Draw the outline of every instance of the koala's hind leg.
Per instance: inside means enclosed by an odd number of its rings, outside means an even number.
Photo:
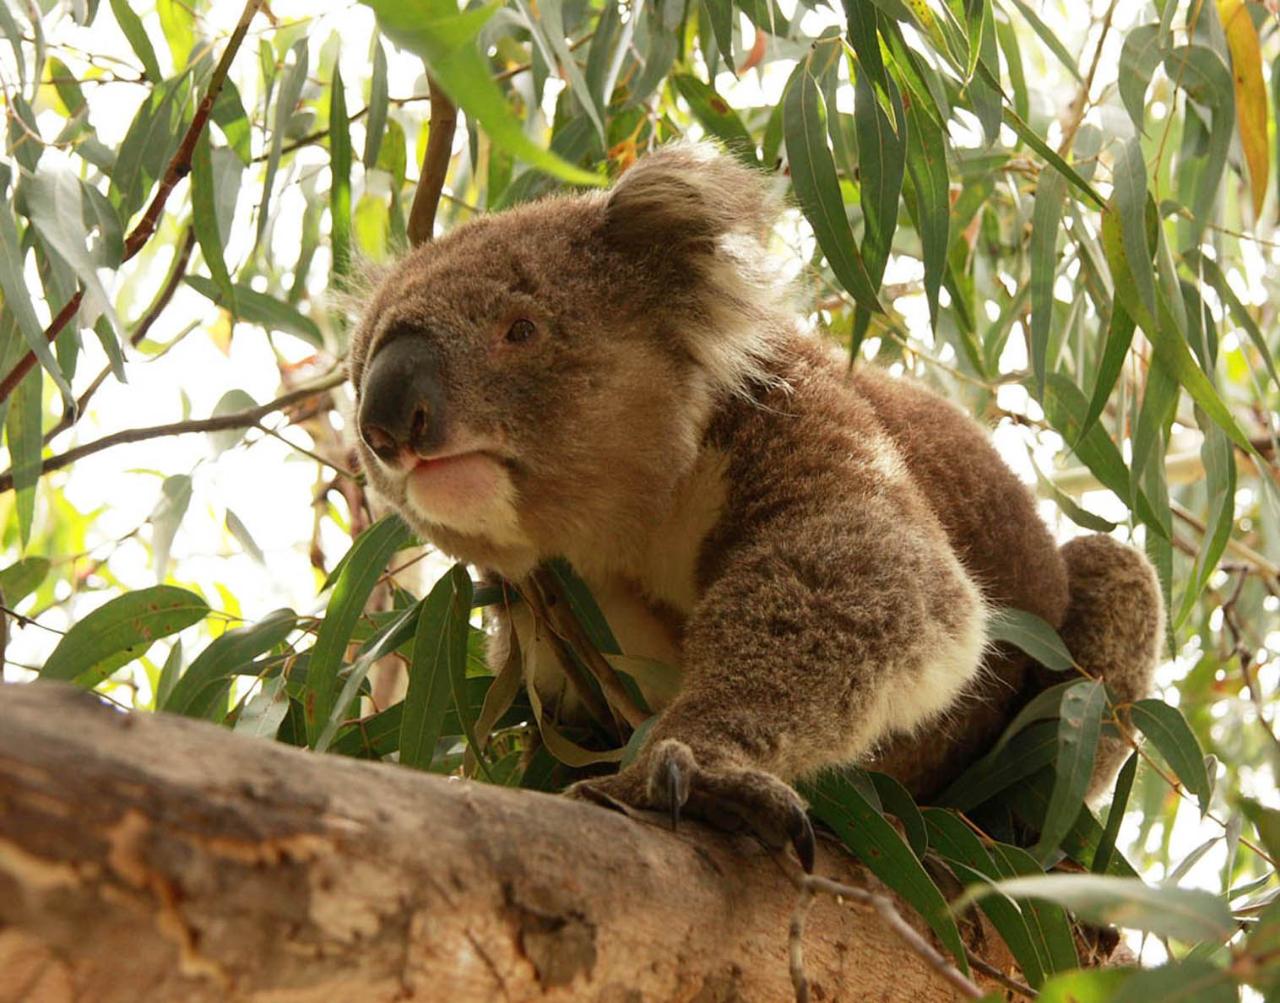
[[[887,734],[913,730],[949,707],[979,671],[985,636],[986,609],[978,590],[927,513],[907,499],[864,499],[858,509],[830,510],[812,521],[780,519],[763,527],[727,561],[694,610],[684,633],[684,689],[655,725],[638,760],[616,776],[583,781],[573,793],[665,811],[693,814],[724,828],[749,828],[771,846],[793,842],[804,866],[812,865],[812,836],[803,803],[788,783],[828,766],[860,759]],[[914,509],[919,521],[902,518]]]
[[[1164,636],[1164,608],[1159,584],[1153,567],[1142,553],[1105,535],[1097,534],[1072,540],[1060,549],[1068,570],[1070,602],[1060,633],[1071,654],[1086,671],[1103,679],[1120,703],[1129,703],[1149,695]],[[1092,798],[1105,790],[1130,749],[1120,738],[1102,738],[1088,795]]]

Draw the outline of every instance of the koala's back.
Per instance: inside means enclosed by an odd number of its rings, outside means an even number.
[[[916,382],[867,366],[851,373],[822,346],[799,337],[780,358],[777,374],[786,385],[765,391],[752,402],[728,402],[712,427],[712,442],[729,453],[730,512],[793,510],[797,494],[817,503],[851,493],[871,504],[898,504],[904,532],[919,532],[926,522],[940,525],[942,534],[990,606],[1010,606],[1034,613],[1058,628],[1068,609],[1069,593],[1065,563],[1036,507],[1034,498],[994,449],[985,429],[958,408]],[[985,654],[984,671],[958,702],[929,727],[890,738],[877,747],[869,766],[895,776],[918,796],[933,796],[987,748],[1029,694],[1042,687],[1042,681],[1028,677],[1035,665],[1017,650],[996,645]],[[758,530],[758,523],[730,516],[704,543],[702,566],[706,578],[715,578],[718,556]],[[910,483],[909,490],[893,489],[873,468],[895,465]],[[833,566],[830,575],[859,574],[858,568]],[[853,468],[842,459],[862,452]]]

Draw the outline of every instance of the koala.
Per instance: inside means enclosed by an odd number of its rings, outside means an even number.
[[[543,560],[565,558],[588,584],[626,653],[678,665],[682,679],[630,766],[571,787],[574,796],[697,816],[728,828],[748,828],[772,846],[793,844],[806,870],[813,864],[813,832],[794,782],[836,765],[855,763],[891,774],[922,800],[936,794],[981,754],[1050,675],[1016,650],[988,641],[991,611],[1007,605],[1036,614],[1058,629],[1076,660],[1125,703],[1146,694],[1160,650],[1163,605],[1155,573],[1142,554],[1102,534],[1056,546],[1030,495],[969,416],[923,387],[870,366],[851,369],[835,349],[801,330],[763,244],[780,207],[769,180],[706,145],[676,143],[639,159],[609,191],[559,196],[475,219],[405,256],[371,292],[350,352],[358,448],[370,485],[426,542],[518,587]],[[499,661],[516,641],[541,692],[556,691],[555,654],[523,605],[500,613],[492,653]],[[1093,788],[1106,784],[1125,750],[1111,738],[1100,751]]]

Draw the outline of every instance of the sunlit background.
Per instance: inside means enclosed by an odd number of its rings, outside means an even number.
[[[230,622],[256,620],[277,607],[320,611],[320,582],[350,544],[351,515],[340,493],[320,491],[335,475],[312,455],[334,448],[276,414],[264,420],[277,433],[166,436],[104,450],[44,479],[39,490],[30,550],[73,565],[73,573],[23,601],[17,610],[34,621],[12,625],[3,678],[28,680],[70,625],[121,591],[168,580],[197,590],[224,613],[180,634],[188,658]],[[127,384],[108,377],[79,421],[48,444],[54,454],[119,430],[208,416],[230,390],[263,404],[283,392],[281,372],[302,383],[340,365],[347,307],[327,295],[328,247],[323,230],[297,305],[325,334],[326,351],[296,336],[233,320],[196,290],[182,285],[129,362]],[[253,121],[269,120],[255,53],[265,44],[278,56],[303,35],[312,39],[307,96],[325,101],[335,55],[341,60],[350,110],[365,107],[375,26],[371,11],[354,3],[278,1],[254,25],[230,74]],[[1118,843],[1145,849],[1133,857],[1149,878],[1219,891],[1235,843],[1224,837],[1233,820],[1220,812],[1206,819],[1158,782],[1142,782]],[[1049,497],[1042,480],[1051,479],[1093,514],[1127,525],[1128,507],[1071,462],[1059,435],[1035,425],[1044,416],[1022,385],[1000,385],[990,417],[998,450],[1026,483],[1041,491],[1043,515],[1062,540],[1082,531]],[[98,136],[110,148],[119,144],[148,88],[137,85],[138,63],[112,18],[100,15],[88,30],[57,13],[44,20],[48,49],[80,80]],[[918,259],[894,257],[885,276],[907,338],[893,369],[911,371],[960,400],[967,390],[951,344],[932,335]],[[260,260],[285,289],[293,285],[309,192],[328,186],[329,157],[322,145],[303,145],[283,165],[273,191],[275,213]],[[1112,94],[1125,29],[1154,17],[1149,4],[1120,0],[1102,54],[1085,123],[1102,141],[1131,134],[1132,125]],[[160,238],[118,273],[102,272],[117,313],[126,324],[138,318],[164,280],[178,244],[176,221],[167,215]],[[389,254],[385,215],[391,175],[362,167],[364,118],[352,123],[356,247],[375,263]],[[234,276],[252,256],[269,134],[254,128],[252,155],[235,204],[222,206],[227,263]],[[799,303],[817,305],[803,321],[823,337],[829,319],[813,268],[814,238],[798,211],[789,211],[774,234],[778,266],[797,281]],[[395,121],[404,128],[410,178],[423,150],[426,83],[419,60],[388,46],[388,86]],[[795,45],[739,78],[721,68],[714,84],[733,107],[776,104],[803,44],[771,39],[769,45]],[[1274,295],[1280,255],[1269,221],[1262,223],[1228,275],[1244,303],[1258,306]],[[1223,673],[1215,685],[1215,738],[1227,749],[1260,748],[1255,739],[1243,746],[1235,731],[1268,728],[1242,682]],[[1036,121],[1059,117],[1076,85],[1040,45],[1023,48]],[[1069,52],[1091,55],[1104,2],[1070,2],[1033,4]],[[1253,629],[1258,689],[1265,695],[1280,690],[1280,601],[1271,595]],[[166,477],[191,477],[191,499],[173,536],[168,567],[156,568],[156,516]],[[171,653],[173,638],[160,642],[107,692],[120,704],[148,706],[160,666]],[[1240,789],[1271,807],[1280,807],[1272,759],[1259,755],[1238,761]],[[1170,484],[1198,475],[1199,430],[1176,424],[1168,465]],[[1160,668],[1161,695],[1176,706],[1181,681],[1201,660],[1195,637]],[[198,13],[198,36],[219,52],[241,6],[221,1]],[[54,86],[44,86],[35,109],[39,135],[50,144],[67,118]],[[404,575],[405,585],[418,593],[451,563],[430,554]],[[474,210],[450,183],[438,227],[463,223]],[[89,343],[73,384],[78,392],[108,363],[99,346]],[[1014,335],[999,360],[1003,374],[1027,369],[1026,340]],[[805,34],[843,23],[843,16],[823,7],[802,13]],[[18,558],[12,492],[0,496],[8,556]],[[951,133],[957,147],[981,145],[981,132],[961,111]],[[1157,125],[1167,116],[1168,84],[1157,77],[1147,112]],[[20,77],[11,48],[0,45],[0,83],[9,91]],[[134,6],[155,40],[166,37],[158,14],[149,2]],[[1261,518],[1272,519],[1264,561],[1279,561],[1276,514],[1264,501]],[[318,128],[313,111],[301,111],[289,128],[290,142]],[[33,265],[27,277],[43,323],[49,315]],[[43,157],[78,172],[80,163],[52,144]],[[1230,358],[1240,337],[1224,319],[1221,351]],[[549,122],[561,83],[551,79],[542,113]],[[1258,509],[1254,488],[1242,487],[1237,511]],[[46,427],[55,420],[61,401],[46,387]],[[1054,291],[1065,305],[1075,299],[1069,272]],[[468,131],[459,128],[454,154],[465,159]],[[1153,939],[1145,947],[1144,960],[1160,959],[1163,949]],[[875,336],[861,347],[868,359],[881,347]],[[1230,573],[1219,570],[1211,585],[1229,587]],[[848,111],[853,93],[846,85],[837,100]],[[172,66],[173,52],[157,45],[160,62]],[[1273,190],[1263,221],[1275,219]],[[781,9],[791,18],[796,0],[782,0]]]

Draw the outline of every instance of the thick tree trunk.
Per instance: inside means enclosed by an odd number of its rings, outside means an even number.
[[[54,685],[0,686],[0,1002],[181,1000],[289,1003],[402,1000],[788,1000],[793,995],[788,972],[788,924],[797,896],[785,870],[796,867],[746,838],[730,838],[690,823],[677,833],[591,805],[335,757],[317,756],[178,717],[119,714],[86,694]],[[810,914],[805,937],[806,967],[816,1000],[938,1001],[955,999],[955,991],[872,913],[823,898]],[[864,887],[872,880],[835,846],[820,847],[818,872]]]

